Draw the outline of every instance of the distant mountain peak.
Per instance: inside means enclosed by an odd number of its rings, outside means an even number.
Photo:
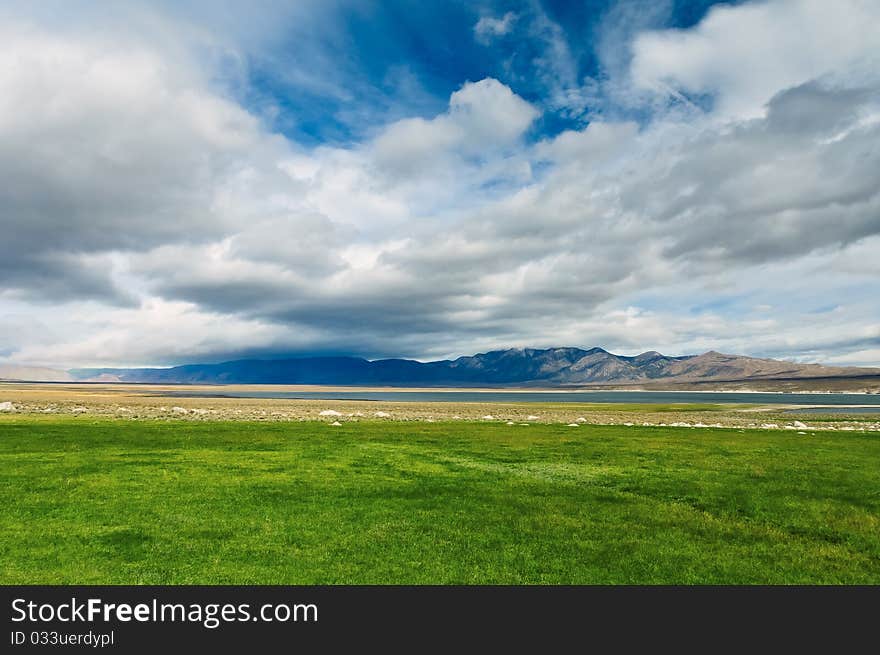
[[[113,379],[125,382],[185,383],[293,384],[432,386],[555,386],[628,385],[658,381],[669,382],[702,382],[808,378],[880,374],[880,369],[838,368],[724,354],[712,351],[698,355],[670,357],[652,349],[633,357],[615,355],[602,348],[555,347],[551,348],[509,348],[448,360],[425,362],[402,359],[369,360],[352,357],[306,357],[282,360],[242,360],[206,365],[192,364],[166,369],[88,369],[70,372],[78,379],[103,380]]]

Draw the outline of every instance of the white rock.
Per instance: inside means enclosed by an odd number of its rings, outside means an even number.
[[[802,429],[807,428],[806,424],[805,424],[800,421],[794,421],[792,424],[795,428]]]
[[[324,410],[319,413],[319,416],[342,416],[342,413],[339,412],[335,410]]]
[[[12,402],[8,401],[7,401],[0,403],[0,411],[5,412],[9,412],[14,411],[15,408]]]
[[[490,415],[485,415],[481,417],[483,421],[484,420],[494,420],[494,416]]]
[[[539,420],[540,418],[540,417],[532,415],[530,415],[526,417],[527,422],[528,421]]]
[[[630,427],[634,425],[634,423],[630,422],[626,422],[622,424],[625,426]]]
[[[581,423],[586,423],[587,421],[588,420],[583,417],[578,417],[576,420],[576,422]]]
[[[766,423],[759,426],[763,429],[778,429],[778,424],[772,423]]]
[[[576,423],[571,423],[566,425],[569,427],[580,427],[580,424]]]
[[[505,424],[509,426],[511,426],[515,424],[511,421],[509,421]]]
[[[342,425],[339,421],[335,421],[329,424],[331,426],[340,426]]]
[[[382,411],[376,411],[373,416],[383,418],[390,417],[390,414],[386,412]]]
[[[171,411],[175,413],[182,414],[187,414],[189,410],[185,408],[177,406],[171,408]]]

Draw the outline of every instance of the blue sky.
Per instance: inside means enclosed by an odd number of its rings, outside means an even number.
[[[49,0],[0,5],[0,171],[0,365],[131,366],[326,353],[434,359],[514,346],[600,346],[626,355],[654,349],[674,356],[713,350],[806,361],[880,366],[880,177],[880,5],[862,0],[756,0],[722,3],[688,0],[434,2],[131,0],[120,4]]]
[[[603,61],[604,33],[657,28],[688,28],[699,22],[715,2],[696,0],[621,3],[615,0],[588,0],[584,2],[503,2],[493,3],[353,2],[322,9],[304,20],[293,16],[289,30],[280,29],[270,43],[249,44],[248,74],[251,84],[239,98],[257,113],[269,102],[279,110],[272,124],[290,138],[305,144],[357,142],[392,119],[415,115],[432,116],[443,110],[449,97],[462,83],[491,77],[500,80],[530,102],[541,106],[546,110],[528,136],[535,140],[587,124],[592,108],[557,104],[553,96],[560,91],[577,90],[586,79],[601,80],[618,61]],[[474,34],[479,19],[502,20],[510,16],[504,34]],[[637,115],[636,108],[610,106],[607,111]],[[311,71],[307,79],[289,72],[305,67]],[[553,39],[564,45],[564,52],[553,51]]]

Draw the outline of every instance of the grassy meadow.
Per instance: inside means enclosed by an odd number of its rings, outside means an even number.
[[[214,584],[541,583],[880,583],[880,434],[624,426],[507,425],[497,422],[347,422],[338,427],[319,422],[131,421],[109,418],[12,415],[0,418],[0,583]]]

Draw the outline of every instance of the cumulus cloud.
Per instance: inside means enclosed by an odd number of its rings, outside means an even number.
[[[533,131],[542,110],[494,77],[460,84],[441,111],[389,121],[360,142],[305,148],[278,134],[216,84],[212,60],[157,40],[116,40],[113,35],[65,31],[43,23],[3,25],[0,44],[0,216],[0,317],[1,359],[45,365],[150,364],[276,353],[344,352],[375,356],[441,357],[506,346],[596,345],[631,353],[652,348],[676,354],[712,349],[876,365],[878,314],[871,292],[880,259],[880,81],[871,73],[873,4],[851,0],[832,17],[822,2],[780,0],[716,9],[692,29],[630,35],[633,57],[615,63],[622,98],[650,97],[651,117],[641,121],[606,119],[538,138]],[[714,101],[683,116],[656,102],[674,93],[710,94]],[[528,27],[542,43],[566,44],[547,16]],[[517,17],[482,27],[487,35],[503,35]],[[817,47],[786,43],[793,24]],[[537,61],[538,72],[561,79],[569,73]],[[748,53],[734,38],[748,38]]]
[[[377,162],[392,169],[396,174],[404,174],[428,166],[433,168],[435,163],[445,164],[444,157],[451,155],[478,156],[482,157],[515,144],[538,116],[539,111],[517,95],[507,86],[492,78],[487,78],[474,83],[468,82],[450,96],[448,111],[431,119],[415,118],[401,120],[390,125],[378,136],[373,145]]]
[[[635,84],[665,93],[685,92],[713,94],[719,116],[745,118],[761,115],[767,101],[780,91],[826,76],[839,77],[850,83],[864,76],[876,77],[878,60],[877,35],[880,30],[880,5],[869,0],[842,0],[832,3],[821,0],[776,0],[771,2],[753,2],[738,6],[720,6],[712,9],[700,25],[688,30],[667,30],[643,33],[633,43],[632,73]]]
[[[28,25],[5,23],[0,36],[0,143],[0,173],[5,181],[0,190],[0,211],[5,229],[0,244],[0,266],[6,286],[52,299],[102,296],[112,301],[127,295],[116,287],[107,268],[102,272],[93,262],[93,255],[118,250],[144,250],[172,240],[206,241],[220,237],[230,229],[232,216],[217,207],[218,189],[263,153],[287,147],[261,132],[255,118],[236,104],[211,91],[199,72],[182,61],[173,61],[141,44],[100,38],[85,40],[51,33]]]

